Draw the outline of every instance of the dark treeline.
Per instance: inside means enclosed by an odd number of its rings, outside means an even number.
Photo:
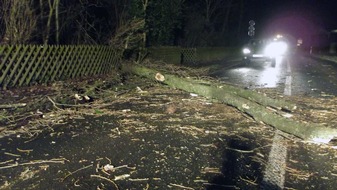
[[[0,40],[1,44],[108,44],[124,48],[128,48],[135,46],[176,45],[189,47],[192,46],[227,46],[235,44],[239,41],[240,37],[247,32],[247,26],[242,24],[248,22],[244,18],[246,6],[243,0],[133,0],[19,0],[0,0],[0,6],[1,10],[0,15]]]

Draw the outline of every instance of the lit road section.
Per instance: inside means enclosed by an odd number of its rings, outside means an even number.
[[[266,68],[263,70],[258,78],[259,79],[258,82],[259,84],[263,84],[263,87],[270,88],[276,88],[278,84],[279,82],[280,84],[280,78],[282,70],[281,65],[283,58],[282,56],[276,58],[276,66],[274,67],[270,67]]]

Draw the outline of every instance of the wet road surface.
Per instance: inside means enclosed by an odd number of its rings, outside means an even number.
[[[247,89],[266,88],[271,88],[286,96],[302,96],[302,95],[314,97],[333,97],[337,95],[337,79],[336,75],[337,67],[337,63],[323,61],[318,59],[314,59],[300,54],[293,54],[282,58],[278,58],[273,66],[271,62],[261,61],[254,61],[247,65],[238,60],[236,65],[229,69],[220,70],[212,75],[224,82],[240,86]],[[280,133],[280,131],[276,130],[266,166],[263,176],[263,181],[261,185],[261,189],[284,189],[289,170],[289,166],[294,163],[289,163],[289,157],[292,157],[293,151],[286,142],[288,141]],[[312,162],[306,157],[302,157],[302,162],[309,163],[318,171],[322,171],[323,166],[320,164]],[[306,150],[302,153],[306,154]],[[324,177],[321,179],[329,179]]]
[[[274,135],[275,130],[271,127],[255,121],[231,107],[219,103],[213,103],[201,97],[192,96],[188,93],[166,88],[145,87],[138,85],[148,93],[142,94],[126,94],[117,98],[106,96],[106,107],[78,107],[63,113],[69,118],[65,123],[55,126],[33,138],[26,139],[19,135],[0,139],[0,189],[171,189],[264,189],[310,189],[333,189],[337,184],[337,152],[327,146],[315,145]],[[225,71],[217,73],[224,81],[234,83],[247,88],[275,88],[285,93],[316,95],[322,96],[335,92],[324,89],[321,84],[332,89],[335,83],[333,65],[322,66],[320,62],[303,57],[292,57],[280,62],[273,68],[270,63],[254,63],[248,66],[238,64]],[[121,168],[112,170],[107,167],[112,165]],[[56,120],[55,114],[51,119]]]
[[[255,61],[247,65],[244,64],[239,61],[235,61],[233,68],[216,71],[212,76],[216,77],[223,81],[246,88],[274,88],[288,95],[298,95],[321,96],[337,95],[337,64],[320,60],[313,59],[307,56],[299,54],[294,54],[277,60],[275,67],[272,66],[271,62]]]

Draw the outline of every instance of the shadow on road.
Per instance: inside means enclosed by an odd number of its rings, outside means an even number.
[[[263,177],[264,165],[266,158],[261,154],[257,154],[259,147],[260,146],[256,143],[256,139],[253,139],[252,136],[240,137],[235,136],[227,142],[224,141],[221,145],[224,149],[222,153],[222,164],[221,173],[214,177],[210,180],[206,187],[207,190],[216,190],[239,189],[260,189],[277,190],[282,189],[277,186],[270,184],[267,182],[263,181]]]

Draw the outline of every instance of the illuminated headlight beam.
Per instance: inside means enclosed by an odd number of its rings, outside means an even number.
[[[251,53],[250,49],[246,48],[244,48],[243,51],[244,54],[250,54]]]
[[[266,55],[270,57],[277,57],[285,54],[287,50],[288,47],[286,43],[284,42],[273,42],[269,44],[268,44],[265,49],[265,55]]]

